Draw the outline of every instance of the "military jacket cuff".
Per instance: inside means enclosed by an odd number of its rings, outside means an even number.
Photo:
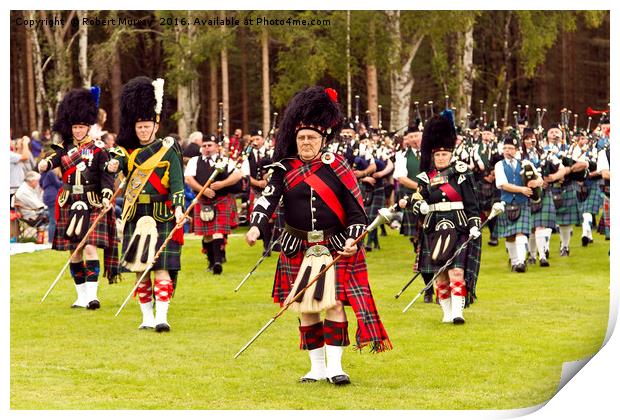
[[[184,208],[185,201],[184,192],[180,192],[174,193],[172,196],[172,206],[175,207],[180,206],[178,207]]]
[[[481,221],[480,217],[469,217],[467,223],[469,229],[470,227],[470,229],[475,226],[476,227],[480,227],[481,223]]]
[[[110,200],[113,194],[113,192],[112,190],[108,188],[104,188],[103,190],[102,188],[101,194],[103,199],[107,199]]]

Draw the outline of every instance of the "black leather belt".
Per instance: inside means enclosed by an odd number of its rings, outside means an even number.
[[[72,194],[84,194],[84,193],[97,190],[97,186],[95,185],[73,185],[65,183],[63,183],[63,189],[70,192]]]
[[[150,204],[156,202],[164,202],[169,200],[169,195],[151,194],[139,194],[136,203],[139,204]]]
[[[330,237],[339,232],[339,227],[334,227],[323,230],[306,231],[297,229],[285,223],[285,231],[286,231],[293,236],[311,243],[321,242],[326,240]]]

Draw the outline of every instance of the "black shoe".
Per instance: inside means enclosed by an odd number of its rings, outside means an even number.
[[[493,246],[498,246],[498,242],[499,243],[497,238],[492,238],[488,241],[488,245]]]
[[[534,257],[530,257],[529,259],[528,257],[527,263],[530,264],[536,264],[536,258]]]
[[[366,247],[365,245],[365,248],[366,252],[370,252],[372,251],[372,247],[371,247],[367,245]]]
[[[432,294],[425,294],[424,297],[424,303],[433,303],[433,298]]]
[[[457,317],[453,319],[453,324],[456,325],[461,325],[465,323],[465,321],[464,319],[460,317]]]
[[[560,256],[563,257],[565,257],[569,256],[569,249],[567,248],[561,248],[560,252]]]
[[[300,379],[300,383],[313,383],[317,382],[317,380],[312,378],[303,377],[301,378]]]
[[[161,324],[156,325],[155,330],[157,332],[168,332],[170,331],[170,327],[169,325],[165,323],[161,323]]]
[[[213,268],[214,264],[213,263],[209,263],[209,266],[207,267],[207,271],[213,272]]]
[[[328,379],[329,382],[333,384],[338,386],[350,384],[351,383],[350,378],[346,375],[342,374],[344,375],[337,375]]]
[[[583,235],[581,239],[582,245],[583,247],[587,247],[590,242],[590,239],[588,237],[584,236]]]
[[[270,257],[271,255],[271,251],[267,250],[269,249],[264,249],[263,254],[266,257]]]
[[[550,266],[549,262],[545,259],[541,259],[540,262],[540,266],[543,267],[548,267]]]
[[[86,308],[90,310],[95,310],[100,308],[100,303],[98,300],[94,300],[89,302]]]
[[[222,273],[223,269],[222,265],[219,263],[215,263],[213,266],[212,270],[214,274],[218,275]]]
[[[526,272],[527,268],[526,264],[525,263],[521,263],[516,265],[514,270],[517,272],[522,273]]]

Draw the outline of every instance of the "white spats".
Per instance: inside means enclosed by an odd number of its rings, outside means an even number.
[[[439,303],[441,308],[442,308],[443,313],[443,317],[442,322],[445,323],[452,323],[453,318],[452,315],[452,302],[451,298],[446,298],[448,299],[439,299]]]
[[[582,215],[583,219],[582,228],[582,237],[585,237],[589,239],[592,239],[592,230],[591,228],[593,220],[592,215],[589,213],[583,213]]]
[[[570,225],[563,225],[559,227],[560,232],[560,236],[561,248],[565,248],[569,250],[570,238],[572,231],[572,226]]]
[[[168,326],[169,331],[169,324],[167,319],[167,315],[169,306],[169,301],[164,302],[157,299],[155,308],[156,312],[155,319],[155,323],[156,327],[163,325]]]
[[[547,241],[546,233],[546,229],[541,229],[543,230],[538,230],[535,232],[535,236],[536,248],[537,248],[539,257],[541,260],[546,259]]]
[[[344,347],[338,346],[325,345],[327,361],[327,366],[326,373],[327,377],[332,378],[339,375],[348,375],[342,370],[341,361],[342,356]]]
[[[154,329],[156,324],[155,320],[153,308],[154,308],[153,302],[152,300],[146,303],[140,303],[140,307],[142,312],[143,319],[141,325],[140,323],[139,329]]]
[[[515,240],[516,248],[516,255],[518,263],[518,264],[522,264],[525,263],[526,255],[526,249],[528,240],[526,236],[524,235],[517,235]]]
[[[463,311],[465,306],[465,296],[458,296],[453,294],[451,297],[451,321],[455,323],[455,324],[464,323]]]
[[[515,265],[518,264],[517,251],[517,246],[515,241],[510,242],[506,240],[505,244],[511,261],[511,265]]]
[[[98,282],[94,282],[88,281],[85,283],[86,287],[86,298],[88,303],[95,301],[98,301],[97,293],[98,287]]]
[[[305,375],[301,379],[302,382],[311,382],[323,380],[327,379],[326,368],[325,347],[314,349],[308,351],[311,363],[311,370]]]
[[[86,283],[81,283],[83,284],[77,284],[75,285],[77,294],[77,298],[75,302],[73,303],[71,307],[74,308],[85,308],[88,304],[86,287]]]

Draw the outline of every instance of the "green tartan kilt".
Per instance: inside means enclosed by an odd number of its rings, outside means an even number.
[[[179,271],[181,267],[181,245],[173,240],[170,240],[163,251],[158,258],[153,266],[152,270],[158,270]],[[135,229],[137,221],[143,216],[147,215],[152,216],[153,212],[152,204],[138,204],[136,210],[134,217],[126,222],[123,231],[123,235],[122,254],[124,255]],[[170,221],[164,222],[156,221],[158,235],[156,247],[156,253],[161,246],[176,224],[174,217]]]
[[[556,209],[556,221],[558,225],[573,225],[579,223],[580,219],[576,189],[576,184],[574,181],[570,181],[561,188],[561,192],[563,203],[562,207]],[[559,193],[560,189],[554,189],[555,193]]]
[[[405,209],[402,209],[403,216],[401,221],[400,234],[406,236],[412,237],[417,236],[417,225],[419,216],[413,214],[412,208],[409,204]],[[396,196],[397,201],[407,195],[412,193],[412,191],[402,187],[400,187]]]
[[[374,189],[371,193],[369,191],[371,187],[364,185],[364,197],[368,194],[372,194],[372,199],[369,205],[365,205],[365,210],[367,214],[369,221],[372,222],[378,214],[379,210],[386,206],[385,188],[379,179]]]
[[[551,193],[549,190],[544,190],[543,195],[542,203],[542,207],[540,211],[536,212],[531,212],[531,216],[532,220],[531,224],[532,228],[538,227],[551,228],[555,228],[556,224],[556,212]]]
[[[598,182],[594,181],[586,181],[586,185],[588,190],[588,195],[586,199],[582,202],[578,202],[578,206],[579,214],[588,213],[595,215],[597,215],[603,205],[604,199],[604,193],[600,190]]]
[[[532,222],[530,205],[528,200],[525,204],[519,205],[521,210],[519,218],[513,222],[509,221],[505,213],[499,214],[497,222],[497,231],[499,237],[508,237],[520,233],[529,235],[532,227]]]
[[[480,236],[479,238],[471,240],[465,248],[456,257],[448,269],[459,268],[463,269],[467,292],[466,306],[468,306],[476,300],[476,288],[480,266],[482,247],[482,240]],[[430,246],[427,235],[423,234],[416,250],[416,258],[414,268],[414,272],[430,273],[435,274],[442,265],[436,265],[432,262]],[[460,246],[468,239],[468,235],[460,233],[457,238],[457,243],[454,249],[455,254]]]

